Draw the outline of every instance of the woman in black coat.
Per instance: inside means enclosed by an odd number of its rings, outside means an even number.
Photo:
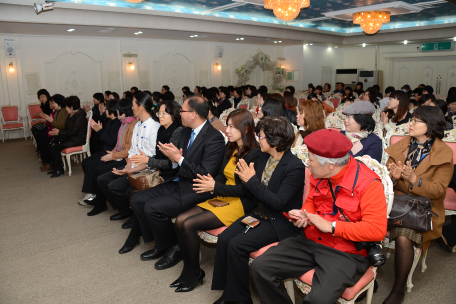
[[[70,147],[81,146],[86,143],[88,124],[86,117],[86,113],[80,106],[80,99],[76,96],[69,96],[65,100],[66,109],[69,115],[65,124],[65,128],[60,130],[55,128],[49,132],[49,136],[55,136],[53,142],[50,146],[53,162],[52,161],[54,169],[48,172],[48,174],[52,174],[51,178],[59,177],[63,172],[63,164],[61,155],[61,151]]]
[[[229,99],[228,99],[230,96],[230,92],[228,88],[221,88],[217,97],[219,100],[216,107],[217,107],[217,114],[216,116],[218,119],[223,112],[224,111],[231,108],[231,103]]]
[[[246,215],[259,220],[260,224],[244,233],[246,226],[240,222],[246,217],[241,217],[222,233],[218,237],[217,247],[212,286],[212,290],[224,290],[223,296],[214,303],[239,302],[251,303],[249,284],[249,268],[248,263],[250,253],[258,250],[267,245],[295,236],[299,233],[282,213],[302,206],[305,171],[303,163],[289,151],[295,137],[292,126],[286,118],[273,116],[263,118],[259,123],[259,136],[262,153],[254,164],[247,164],[244,160],[240,160],[236,172],[244,183],[244,189],[251,193],[254,200],[258,205],[254,210]]]
[[[255,138],[253,117],[249,111],[244,109],[238,109],[229,114],[227,120],[228,124],[226,132],[229,140],[223,162],[216,177],[199,175],[194,181],[194,188],[197,193],[210,192],[214,194],[214,199],[203,202],[177,217],[176,224],[177,236],[184,263],[184,267],[178,279],[172,283],[169,287],[177,287],[176,292],[190,292],[205,275],[204,271],[200,269],[199,261],[200,241],[198,231],[215,229],[225,226],[229,226],[239,218],[250,212],[257,206],[250,193],[244,189],[242,180],[234,173],[240,158],[247,163],[255,163],[261,152]],[[213,204],[221,204],[219,206]]]

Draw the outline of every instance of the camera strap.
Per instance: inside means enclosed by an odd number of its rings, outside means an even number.
[[[336,200],[336,196],[332,185],[331,178],[328,178],[328,181],[331,194],[333,198],[333,206],[337,206],[335,204]],[[343,211],[340,207],[336,207],[345,220],[346,222],[350,222],[350,219],[345,215]],[[338,189],[336,187],[336,193]]]

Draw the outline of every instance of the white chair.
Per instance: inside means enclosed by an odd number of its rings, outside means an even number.
[[[227,126],[227,122],[226,121],[229,114],[235,110],[237,109],[234,108],[231,108],[224,110],[221,114],[219,118],[225,126]]]
[[[325,119],[325,127],[328,129],[336,129],[345,130],[345,125],[343,119],[342,120],[337,112],[331,112]]]
[[[41,106],[40,108],[40,103],[31,103],[27,105],[28,110],[27,113],[28,126],[30,130],[31,130],[33,126],[39,123],[40,123],[40,118],[35,115],[42,112]],[[32,138],[34,144],[36,145],[36,141],[34,137],[33,138],[33,134],[31,131],[31,140]]]
[[[23,118],[21,114],[19,114],[19,110],[18,106],[12,105],[0,106],[0,119],[1,117],[0,126],[0,132],[2,133],[2,137],[3,143],[5,138],[4,133],[6,131],[23,130],[25,140],[27,140]],[[19,131],[20,139],[22,137]]]
[[[80,146],[70,147],[63,150],[61,152],[62,159],[64,167],[64,170],[66,170],[65,157],[68,164],[68,171],[70,177],[72,173],[71,162],[71,156],[75,155],[79,155],[82,163],[82,159],[86,157],[83,156],[91,156],[90,151],[90,142],[91,132],[92,130],[90,124],[90,120],[92,117],[92,111],[87,112],[88,116],[86,142],[84,145]]]

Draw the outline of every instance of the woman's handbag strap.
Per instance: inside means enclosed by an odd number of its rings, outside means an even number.
[[[416,202],[413,202],[409,210],[406,212],[400,215],[393,217],[390,216],[389,219],[397,219],[402,217],[406,215],[413,209],[416,204]]]

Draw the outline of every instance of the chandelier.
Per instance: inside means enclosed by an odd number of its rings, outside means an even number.
[[[296,18],[299,14],[301,9],[310,6],[310,0],[264,0],[264,9],[272,9],[275,16],[279,19],[283,21],[290,21]]]
[[[126,0],[127,2],[132,3],[139,3],[145,0]]]
[[[382,24],[390,22],[390,12],[384,11],[367,11],[363,12],[358,12],[353,15],[353,23],[360,25],[362,30],[367,34],[374,34],[378,32],[381,28]]]

